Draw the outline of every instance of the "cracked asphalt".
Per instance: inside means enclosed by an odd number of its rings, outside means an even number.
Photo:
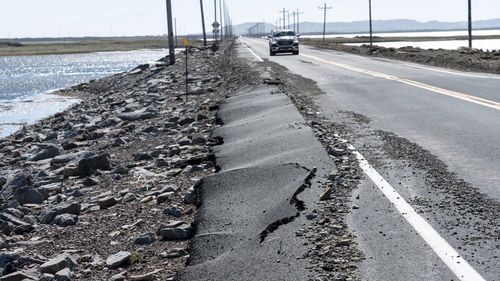
[[[176,280],[312,280],[313,274],[310,266],[308,238],[302,235],[296,235],[298,231],[312,224],[307,215],[315,211],[325,176],[336,166],[309,127],[304,125],[305,121],[288,97],[279,91],[277,87],[263,84],[239,91],[227,99],[221,107],[218,116],[223,124],[213,134],[223,139],[223,144],[214,148],[220,172],[212,177],[204,180],[198,188],[201,201],[197,219],[197,234],[191,242],[191,258],[186,269],[177,276]]]
[[[416,68],[396,61],[371,59],[333,51],[327,51],[305,47],[301,56],[286,56],[268,57],[267,41],[247,38],[243,42],[257,55],[266,61],[260,62],[242,48],[239,56],[255,65],[268,69],[286,85],[292,85],[298,95],[304,96],[316,106],[317,115],[329,121],[337,135],[355,146],[370,163],[433,228],[486,280],[500,280],[500,222],[498,218],[500,194],[498,187],[500,164],[497,146],[500,138],[498,110],[442,93],[447,90],[496,103],[500,96],[496,94],[500,81],[497,75],[458,73]],[[350,194],[349,210],[345,215],[346,223],[364,257],[356,266],[356,278],[364,280],[472,280],[456,274],[440,260],[436,253],[405,220],[370,180],[363,176]],[[306,116],[308,108],[296,102],[297,108]],[[322,266],[325,271],[333,268]]]

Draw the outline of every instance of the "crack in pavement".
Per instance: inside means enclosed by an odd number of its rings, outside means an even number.
[[[259,236],[261,240],[260,243],[263,243],[268,236],[270,234],[276,231],[281,226],[289,223],[294,221],[306,208],[305,206],[305,202],[297,198],[305,189],[310,188],[312,184],[312,179],[316,178],[317,168],[310,170],[297,164],[299,166],[309,171],[308,177],[306,177],[301,185],[294,194],[290,200],[290,204],[297,209],[297,213],[293,216],[283,218],[276,221],[269,225],[265,230],[261,232]]]

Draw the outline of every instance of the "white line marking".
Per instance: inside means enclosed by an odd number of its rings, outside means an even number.
[[[264,62],[264,60],[260,57],[247,46],[243,40],[243,39],[240,38],[240,40],[243,46],[252,54],[253,54],[253,57],[254,55],[256,59],[260,62]]]
[[[500,77],[495,76],[491,75],[491,76],[472,74],[464,73],[435,68],[422,66],[413,64],[403,63],[401,64],[410,67],[415,68],[432,71],[442,73],[454,75],[459,76],[475,78],[484,79],[491,79],[500,80]]]
[[[359,166],[381,191],[385,196],[396,208],[405,219],[415,230],[420,236],[432,249],[437,255],[460,280],[465,281],[486,281],[453,247],[422,217],[410,205],[369,163],[352,145],[348,145],[348,147],[356,157],[359,162]],[[385,74],[374,73],[385,77]],[[315,57],[305,55],[308,57],[315,59]],[[365,74],[365,69],[361,71]],[[398,79],[389,79],[393,81]],[[358,71],[357,67],[354,71]],[[348,141],[341,140],[346,143]]]
[[[460,255],[429,223],[414,210],[406,201],[369,163],[352,145],[348,145],[349,148],[359,161],[359,165],[364,172],[382,192],[385,196],[396,208],[405,219],[438,256],[459,279],[463,281],[486,281],[473,267],[469,265],[467,261],[460,256]]]
[[[478,97],[449,90],[426,84],[408,79],[398,77],[381,73],[352,66],[323,59],[313,56],[305,54],[302,54],[302,56],[321,62],[360,73],[366,74],[371,76],[399,82],[419,88],[434,92],[440,94],[448,96],[480,105],[491,108],[496,110],[500,110],[500,103]]]

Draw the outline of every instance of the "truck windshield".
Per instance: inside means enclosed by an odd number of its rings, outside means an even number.
[[[295,36],[295,32],[291,31],[286,31],[282,32],[278,32],[274,33],[274,36],[272,37],[278,37],[291,36]]]

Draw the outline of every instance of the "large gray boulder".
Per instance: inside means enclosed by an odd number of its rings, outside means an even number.
[[[25,186],[14,191],[14,198],[18,203],[22,205],[25,204],[40,204],[44,202],[47,198],[41,193],[33,187]]]
[[[7,176],[7,177],[6,181],[1,190],[0,195],[5,196],[3,197],[9,198],[13,195],[15,191],[23,187],[30,186],[33,184],[33,180],[31,176],[29,174],[22,172],[16,172],[18,173],[13,173]]]
[[[82,154],[82,157],[76,161],[65,168],[63,172],[64,175],[69,177],[74,176],[78,176],[82,177],[86,176],[90,176],[94,174],[99,170],[111,170],[111,164],[109,160],[109,156],[105,154],[84,153],[86,154]]]

